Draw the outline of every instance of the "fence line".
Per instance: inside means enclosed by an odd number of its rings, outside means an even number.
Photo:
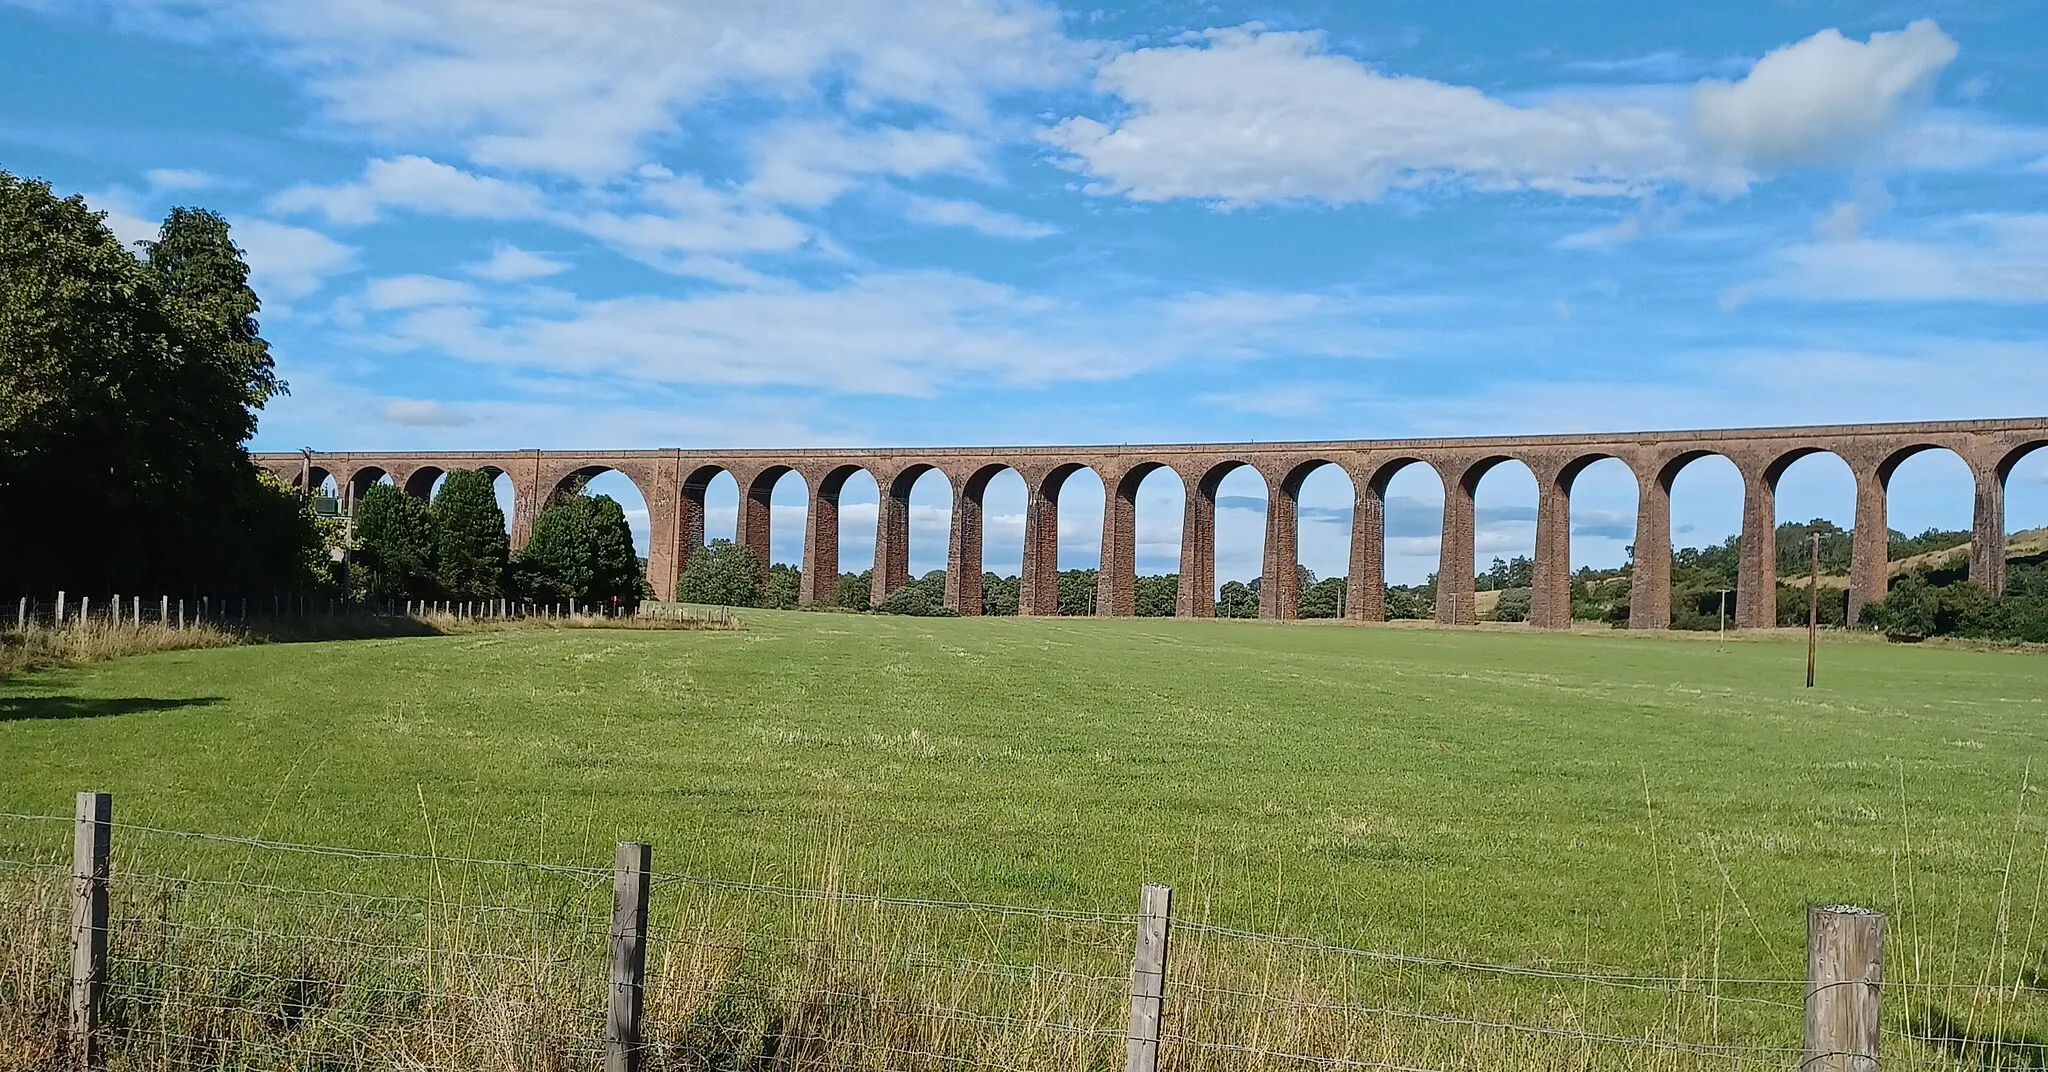
[[[1679,975],[1597,973],[1370,950],[1173,918],[1167,887],[1146,887],[1135,914],[889,896],[656,872],[646,846],[623,845],[612,868],[313,845],[114,821],[97,794],[74,817],[0,812],[0,820],[74,825],[72,874],[51,859],[0,859],[0,1039],[26,1022],[91,1061],[95,1045],[134,1067],[568,1068],[603,1059],[611,1072],[712,1067],[721,1053],[781,1067],[876,1069],[1123,1067],[1129,1072],[1343,1068],[1422,1072],[1484,1067],[1872,1069],[1880,1043],[1892,1067],[2007,1067],[2015,1047],[2048,1048],[2004,1027],[2043,1020],[2005,983],[1881,983],[1867,912],[1819,908],[1810,920],[1806,979],[1710,979]],[[1879,1019],[1880,986],[1972,995],[1965,1022]],[[247,878],[153,871],[167,857],[151,839],[249,854]],[[280,882],[276,873],[369,862],[403,865],[378,882]],[[1721,986],[1801,995],[1719,994]],[[1829,936],[1863,927],[1862,946]]]

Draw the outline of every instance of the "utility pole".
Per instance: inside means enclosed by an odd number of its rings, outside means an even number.
[[[1817,637],[1817,594],[1818,590],[1820,534],[1816,531],[1811,533],[1810,554],[1808,645],[1807,655],[1806,688],[1813,688],[1815,684],[1815,672]]]
[[[1726,601],[1730,589],[1724,587],[1719,589],[1720,597],[1717,636],[1717,645],[1725,646]]]

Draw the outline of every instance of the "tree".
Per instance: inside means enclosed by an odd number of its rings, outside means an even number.
[[[872,570],[855,573],[841,573],[836,580],[833,595],[833,605],[845,609],[864,613],[870,609]]]
[[[502,595],[508,570],[508,540],[503,512],[497,504],[493,476],[483,470],[457,470],[447,473],[431,507],[435,533],[435,576],[446,597],[457,600],[485,600]]]
[[[1140,576],[1135,579],[1134,614],[1140,617],[1173,617],[1177,611],[1178,602],[1179,575],[1175,573],[1154,576]]]
[[[373,485],[356,505],[355,534],[358,546],[353,556],[360,590],[374,602],[396,599],[425,598],[431,594],[434,559],[434,533],[432,520],[426,503],[387,484]]]
[[[1093,569],[1060,571],[1057,575],[1057,613],[1062,616],[1088,616],[1094,614],[1097,594],[1098,571]]]
[[[540,603],[568,602],[586,604],[593,580],[593,533],[591,500],[579,492],[557,496],[536,516],[529,539],[512,566],[514,588],[521,598]]]
[[[1020,608],[1020,579],[1016,576],[1002,576],[986,571],[983,575],[982,594],[984,616],[1017,616]]]
[[[795,609],[799,607],[802,579],[801,569],[785,563],[770,564],[767,580],[762,591],[761,606],[770,609]]]
[[[590,558],[591,580],[586,599],[593,603],[608,603],[628,607],[636,606],[646,593],[645,571],[634,546],[632,534],[621,505],[609,496],[600,494],[590,499]]]
[[[751,607],[759,605],[761,582],[759,561],[753,550],[729,540],[719,539],[697,548],[689,556],[684,572],[676,586],[676,599],[681,602],[733,607]]]
[[[1307,619],[1333,619],[1339,617],[1348,582],[1346,577],[1338,576],[1315,581],[1300,589],[1297,611],[1300,617]]]
[[[1235,581],[1228,581],[1221,588],[1215,606],[1215,616],[1219,618],[1257,618],[1259,611],[1258,593],[1253,585]]]
[[[246,284],[248,270],[219,216],[182,208],[166,220],[145,264],[122,246],[82,198],[57,198],[48,185],[0,172],[0,517],[36,516],[37,524],[0,526],[0,586],[21,590],[206,586],[217,591],[308,588],[324,579],[306,568],[319,536],[310,515],[287,489],[258,475],[243,447],[258,408],[280,390],[253,316],[259,303]]]

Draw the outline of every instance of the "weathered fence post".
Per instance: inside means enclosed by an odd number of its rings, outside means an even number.
[[[1147,883],[1142,890],[1130,991],[1131,1004],[1129,1024],[1126,1072],[1156,1072],[1158,1064],[1163,988],[1169,939],[1171,887]]]
[[[1870,909],[1843,905],[1811,907],[1808,916],[1808,965],[1801,1072],[1874,1072],[1878,1069],[1880,993],[1885,916]]]
[[[642,1023],[644,988],[645,951],[651,846],[645,843],[620,842],[616,854],[614,917],[611,932],[610,994],[607,1039],[606,1072],[637,1072],[641,1065]]]
[[[168,623],[170,619],[169,612],[169,603],[167,595],[161,595],[160,598],[158,623],[164,625]]]
[[[82,596],[79,602],[78,614],[77,619],[82,626],[90,627],[89,614],[89,596]]]
[[[17,624],[17,630],[22,631],[26,629],[28,608],[28,597],[21,597],[18,605]]]
[[[71,1042],[78,1068],[88,1067],[95,1061],[96,1033],[99,1010],[106,983],[111,794],[98,792],[78,793],[74,835],[72,930],[72,973],[69,1000]]]
[[[177,628],[182,631],[186,628],[186,601],[182,598],[178,601],[177,610]]]
[[[66,593],[63,589],[58,591],[55,606],[55,624],[61,626],[65,621]]]

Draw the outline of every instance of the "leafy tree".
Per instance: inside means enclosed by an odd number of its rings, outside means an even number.
[[[162,589],[203,586],[219,591],[309,587],[323,578],[307,569],[319,537],[311,517],[282,485],[259,477],[243,447],[258,409],[284,386],[276,380],[253,317],[258,302],[246,284],[248,270],[219,216],[182,208],[166,220],[144,263],[125,249],[81,198],[57,198],[48,185],[0,172],[0,517],[37,516],[37,525],[0,525],[0,587]]]
[[[834,586],[833,605],[852,611],[863,612],[870,610],[872,569],[856,573],[841,573]]]
[[[629,607],[637,606],[647,590],[644,566],[635,549],[632,534],[621,505],[609,496],[600,494],[590,499],[590,557],[591,581],[586,597],[589,602]]]
[[[1301,618],[1332,619],[1339,617],[1346,593],[1347,577],[1337,576],[1314,581],[1300,589],[1298,595],[1297,613]]]
[[[1434,616],[1434,583],[1422,586],[1389,585],[1386,590],[1386,613],[1389,620],[1408,619],[1428,619]]]
[[[354,559],[360,589],[374,602],[428,597],[432,594],[434,555],[434,529],[427,503],[386,483],[372,486],[357,504],[355,516],[356,547]]]
[[[1502,594],[1495,607],[1487,616],[1487,620],[1499,622],[1524,622],[1528,620],[1532,601],[1532,590],[1528,588],[1501,589]]]
[[[958,613],[944,605],[945,570],[934,570],[891,593],[872,609],[877,613],[932,617],[955,617]]]
[[[767,580],[762,590],[761,607],[772,609],[796,609],[799,605],[802,580],[801,569],[786,563],[770,564]]]
[[[1000,576],[990,571],[983,574],[983,615],[988,616],[1017,616],[1020,606],[1020,579],[1016,576]]]
[[[503,594],[508,567],[508,540],[504,516],[496,500],[493,477],[483,470],[457,470],[447,473],[430,507],[435,531],[435,574],[440,587],[448,598],[458,600],[486,600]]]
[[[521,598],[540,603],[587,603],[593,580],[593,531],[591,501],[579,492],[557,496],[535,518],[529,540],[512,565],[513,584]]]
[[[1259,609],[1256,580],[1251,584],[1235,581],[1224,582],[1215,604],[1215,615],[1219,618],[1257,618]]]
[[[1134,613],[1140,617],[1171,617],[1175,615],[1178,605],[1179,576],[1176,572],[1163,575],[1136,577],[1134,596]]]
[[[760,562],[752,549],[724,539],[718,539],[695,549],[688,558],[684,572],[677,584],[675,598],[681,602],[736,607],[751,607],[759,605],[761,584]]]
[[[1057,575],[1058,614],[1062,616],[1089,616],[1095,614],[1098,578],[1098,569],[1059,571]]]
[[[1529,557],[1517,555],[1510,562],[1495,557],[1487,571],[1476,576],[1475,591],[1497,591],[1515,588],[1533,588],[1533,562]]]
[[[1788,522],[1777,525],[1775,531],[1775,552],[1780,576],[1803,575],[1810,571],[1812,555],[1809,537],[1814,534],[1821,535],[1820,558],[1821,572],[1829,574],[1847,573],[1850,567],[1853,547],[1853,533],[1825,519],[1817,518],[1803,524]]]

